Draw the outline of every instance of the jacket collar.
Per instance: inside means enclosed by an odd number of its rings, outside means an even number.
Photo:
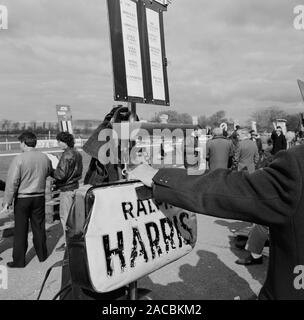
[[[27,148],[27,149],[23,151],[23,153],[32,152],[34,152],[38,150],[35,148]]]

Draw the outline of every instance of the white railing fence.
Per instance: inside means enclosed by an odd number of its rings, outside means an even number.
[[[0,152],[3,151],[16,151],[20,150],[19,146],[20,142],[18,141],[9,141],[7,140],[3,142],[0,142]],[[59,145],[57,145],[57,140],[55,139],[46,139],[44,140],[37,140],[37,145],[35,146],[39,149],[44,149],[55,148]],[[88,139],[83,139],[79,138],[81,139],[75,139],[75,146],[79,148],[81,148],[87,140]]]

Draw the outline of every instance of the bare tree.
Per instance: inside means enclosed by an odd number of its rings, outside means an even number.
[[[30,128],[35,131],[37,126],[37,121],[33,120],[30,122]]]
[[[13,122],[12,125],[12,130],[15,131],[19,131],[20,129],[20,123],[18,122]]]
[[[208,124],[208,118],[204,115],[200,115],[202,116],[199,116],[198,120],[198,124],[203,128],[205,128]]]
[[[273,129],[273,122],[275,122],[277,118],[278,119],[286,119],[287,115],[288,114],[284,111],[276,107],[268,107],[268,108],[256,110],[251,116],[251,120],[256,121],[258,129],[258,130],[267,131],[272,131]]]
[[[12,121],[7,119],[3,119],[2,122],[1,128],[3,132],[4,131],[8,132],[11,128]]]

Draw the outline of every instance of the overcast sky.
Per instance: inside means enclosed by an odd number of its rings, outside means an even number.
[[[304,31],[296,31],[293,26],[294,15],[293,8],[304,0],[173,0],[165,15],[165,33],[167,57],[169,61],[168,74],[171,105],[170,109],[195,115],[209,115],[218,110],[225,110],[229,117],[241,120],[246,118],[257,108],[278,106],[290,112],[297,112],[304,107],[295,79],[304,79]],[[55,104],[71,104],[74,119],[102,119],[114,103],[113,98],[112,73],[106,0],[0,0],[0,4],[7,6],[9,11],[9,30],[0,30],[0,119],[6,118],[14,120],[39,120],[56,121]],[[154,113],[164,109],[151,105],[138,107],[138,112],[141,117],[149,119]]]

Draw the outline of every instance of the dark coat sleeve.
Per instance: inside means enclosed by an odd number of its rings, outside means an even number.
[[[283,151],[278,153],[274,161],[267,168],[258,170],[251,174],[240,172],[234,172],[224,169],[219,169],[205,175],[198,176],[192,175],[188,175],[186,170],[180,169],[160,169],[153,179],[154,183],[153,192],[154,197],[157,201],[164,202],[195,212],[222,218],[232,219],[252,222],[264,225],[281,224],[285,223],[294,213],[300,200],[302,187],[302,173],[297,158],[290,152]]]
[[[72,160],[65,154],[67,153],[64,152],[61,157],[57,166],[57,167],[53,173],[53,178],[54,178],[59,182],[65,182],[69,176],[69,168],[70,164],[68,163]]]
[[[5,182],[1,180],[0,181],[0,191],[4,191],[5,189]]]
[[[283,150],[286,150],[287,148],[287,143],[286,138],[283,134],[283,139],[282,143],[283,147]]]

